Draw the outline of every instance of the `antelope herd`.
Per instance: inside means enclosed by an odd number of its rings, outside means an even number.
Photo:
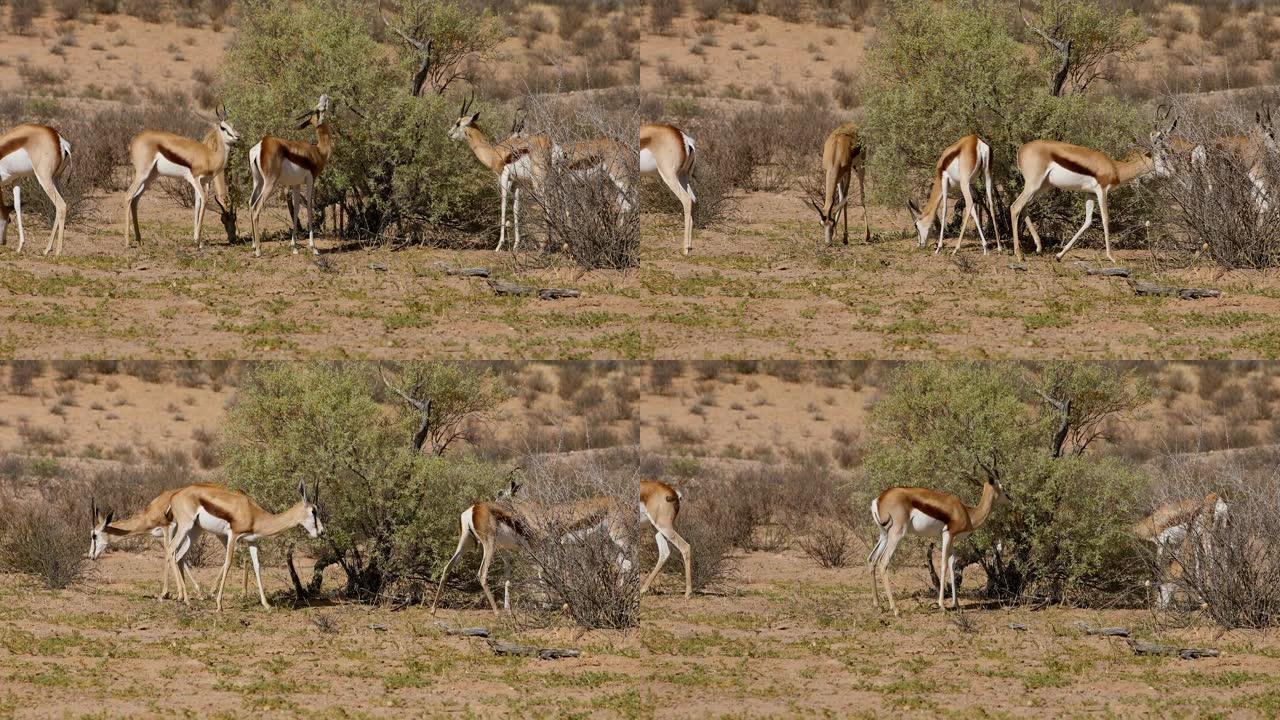
[[[482,555],[476,579],[493,614],[510,611],[511,555],[536,553],[539,537],[556,545],[580,542],[593,535],[605,539],[617,550],[614,561],[621,575],[633,570],[631,537],[635,521],[647,522],[653,529],[658,558],[638,589],[641,596],[650,590],[675,546],[683,559],[684,598],[693,597],[692,549],[676,528],[683,495],[665,481],[640,480],[637,508],[611,496],[599,495],[550,504],[529,498],[522,484],[512,480],[494,501],[477,502],[460,513],[458,546],[441,571],[430,609],[433,615],[451,571],[467,552],[478,545]],[[190,603],[189,584],[202,594],[187,559],[193,541],[202,531],[218,538],[225,550],[216,590],[216,608],[221,612],[224,587],[237,542],[246,544],[262,607],[269,608],[261,577],[258,541],[300,526],[314,539],[325,532],[318,505],[318,485],[309,490],[299,482],[299,501],[282,513],[269,513],[242,492],[211,484],[196,484],[164,491],[133,516],[121,520],[91,504],[91,560],[100,558],[114,539],[149,534],[160,538],[166,559],[159,598],[168,598],[171,574],[181,602]],[[909,534],[941,543],[936,605],[946,611],[946,587],[950,583],[952,609],[958,607],[956,545],[984,526],[1008,498],[999,480],[987,479],[976,506],[969,506],[955,495],[921,487],[891,487],[872,500],[869,513],[880,533],[866,560],[876,607],[881,609],[880,590],[882,585],[890,612],[899,615],[889,578],[889,565],[902,540]],[[1163,504],[1131,528],[1135,539],[1154,544],[1157,580],[1156,608],[1170,608],[1179,592],[1188,599],[1195,595],[1185,580],[1189,563],[1195,571],[1212,557],[1215,538],[1228,520],[1228,504],[1214,492],[1203,497]],[[495,557],[503,564],[503,602],[501,611],[487,581]],[[534,562],[541,577],[542,563]]]
[[[478,544],[483,552],[478,578],[483,592],[495,615],[500,612],[488,584],[488,573],[494,556],[500,554],[504,568],[504,608],[510,610],[510,553],[529,552],[535,534],[551,535],[557,543],[577,542],[599,533],[617,548],[616,562],[622,574],[632,571],[630,536],[632,518],[642,519],[654,528],[659,558],[639,590],[647,593],[668,558],[670,543],[680,551],[684,562],[685,598],[692,596],[692,553],[689,545],[675,528],[682,495],[675,487],[659,481],[640,480],[637,509],[615,498],[601,495],[565,503],[543,504],[523,497],[521,484],[513,481],[494,501],[473,504],[461,514],[458,547],[443,569],[432,605],[433,614],[450,571],[468,549]],[[318,484],[309,491],[302,482],[298,484],[299,501],[281,513],[270,513],[242,492],[214,484],[195,484],[163,491],[133,516],[117,521],[111,511],[103,513],[91,502],[91,560],[101,557],[113,539],[148,534],[161,538],[165,557],[160,599],[169,597],[169,575],[173,576],[179,600],[190,603],[189,582],[200,595],[201,591],[186,559],[193,541],[202,531],[218,538],[225,550],[216,593],[216,609],[221,612],[224,586],[237,543],[246,544],[262,607],[269,608],[261,577],[258,541],[299,526],[315,539],[325,532],[318,505]]]

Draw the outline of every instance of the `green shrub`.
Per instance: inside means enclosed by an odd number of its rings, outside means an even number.
[[[1118,158],[1130,154],[1142,129],[1136,110],[1115,98],[1083,93],[1085,81],[1078,92],[1055,96],[1048,91],[1055,68],[1043,54],[1040,62],[1028,62],[1028,48],[1015,37],[1006,5],[993,0],[940,4],[924,0],[893,0],[879,27],[878,44],[867,54],[866,131],[872,142],[868,175],[874,180],[868,186],[877,200],[899,206],[928,191],[936,161],[943,148],[962,136],[976,132],[991,144],[993,180],[998,187],[997,204],[1003,227],[1007,225],[1007,212],[1002,212],[1024,185],[1016,167],[1017,147],[1033,139],[1052,139],[1088,146]],[[1039,225],[1050,223],[1049,237],[1077,228],[1083,217],[1083,197],[1075,193],[1045,193],[1030,208]],[[1141,219],[1130,210],[1132,189],[1112,194],[1113,233]],[[1069,14],[1072,28],[1093,50],[1094,63],[1116,56],[1095,49],[1101,40],[1088,32],[1087,19],[1107,16]]]
[[[361,237],[389,235],[408,240],[433,239],[438,227],[475,230],[496,205],[496,185],[490,172],[475,162],[467,146],[450,141],[446,132],[457,116],[454,102],[429,91],[421,97],[410,96],[408,86],[417,55],[379,43],[371,29],[380,25],[367,4],[342,0],[305,0],[299,3],[265,2],[245,5],[236,38],[228,50],[221,74],[227,108],[245,139],[243,153],[266,133],[314,142],[314,130],[294,131],[296,116],[315,105],[320,94],[328,93],[336,105],[330,117],[336,133],[332,158],[318,184],[319,205],[341,202],[350,221],[349,231]],[[240,197],[247,197],[250,184],[245,162],[232,165],[241,169],[234,180]],[[465,12],[448,15],[459,23],[471,23]],[[434,32],[446,35],[449,29],[437,26],[443,19],[435,16]]]
[[[222,445],[228,482],[268,507],[282,508],[295,500],[297,481],[319,482],[319,499],[326,535],[310,543],[320,566],[339,563],[347,575],[346,594],[358,598],[383,599],[393,594],[417,595],[420,581],[435,577],[457,544],[458,516],[453,510],[494,496],[506,472],[471,458],[422,453],[410,440],[417,413],[398,401],[391,406],[379,402],[381,383],[369,365],[287,364],[261,366],[242,387],[224,425]]]
[[[1002,482],[1009,504],[997,507],[988,523],[964,543],[971,544],[988,576],[987,595],[1009,601],[1040,599],[1055,601],[1098,602],[1138,588],[1144,565],[1128,535],[1147,481],[1141,472],[1114,457],[1086,453],[1081,441],[1101,426],[1144,402],[1145,394],[1126,373],[1116,367],[1090,364],[1033,366],[1023,372],[1005,364],[910,364],[895,371],[870,418],[865,483],[854,502],[865,509],[872,498],[889,486],[924,486],[956,494],[969,503],[976,503],[981,483],[989,477]],[[1078,451],[1055,457],[1056,438],[1063,419],[1059,410],[1042,399],[1035,389],[1073,405],[1066,434]],[[1122,402],[1111,404],[1089,390],[1098,386],[1120,387]]]

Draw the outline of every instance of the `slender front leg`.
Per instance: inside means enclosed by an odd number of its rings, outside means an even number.
[[[500,238],[497,246],[494,252],[500,252],[505,242],[507,223],[507,215],[508,197],[510,189],[510,183],[507,172],[505,169],[500,179],[501,208],[500,213],[501,222],[500,229]]]
[[[492,542],[487,543],[482,543],[483,556],[478,576],[482,589],[496,617],[500,615],[496,602],[489,588],[487,580],[494,552],[494,548]]]
[[[949,532],[944,530],[942,534],[942,541],[941,554],[939,566],[940,570],[939,576],[937,605],[941,609],[945,609],[944,603],[946,584],[947,561],[951,546],[951,536]]]
[[[1079,238],[1091,225],[1093,216],[1095,202],[1093,198],[1089,198],[1086,202],[1086,216],[1084,222],[1077,232],[1056,256],[1056,259],[1060,261],[1071,248]]]
[[[952,254],[955,255],[961,247],[967,227],[968,221],[971,215],[975,218],[975,226],[977,226],[981,238],[981,230],[972,199],[968,183],[961,185],[962,196],[964,203],[964,208],[961,227],[957,242]],[[986,254],[985,238],[982,242],[983,254]]]
[[[1105,254],[1108,260],[1114,264],[1115,260],[1111,252],[1109,234],[1109,224],[1108,199],[1106,188],[1099,191],[1098,196],[1099,205],[1104,231],[1104,240]]]
[[[653,568],[642,585],[639,593],[643,595],[648,591],[651,585],[658,575],[669,556],[669,547],[667,542],[661,531],[655,533],[655,540],[658,550],[658,558]]]
[[[514,186],[513,197],[513,228],[515,237],[513,247],[513,251],[517,251],[521,242],[521,229],[520,214],[522,190],[518,184]]]
[[[314,237],[315,222],[314,213],[314,186],[315,180],[314,176],[309,176],[308,180],[307,197],[308,201],[309,237],[309,247],[314,255],[319,255],[318,251],[315,246]]]
[[[259,594],[260,602],[264,608],[270,609],[270,606],[266,599],[261,577],[259,560],[258,555],[258,548],[256,544],[249,544],[249,553]]]
[[[509,594],[511,582],[511,568],[510,564],[509,553],[503,552],[502,556],[504,587],[504,597],[503,610],[509,613],[510,609]]]
[[[292,254],[297,254],[297,234],[300,227],[300,220],[298,219],[300,200],[299,186],[291,186],[287,196],[291,221],[291,230],[290,228],[291,241],[290,246]]]
[[[220,575],[216,600],[216,608],[219,613],[222,608],[222,600],[225,582],[232,560],[236,539],[235,533],[229,533],[227,537],[227,541],[225,557],[223,567]]]
[[[944,173],[941,178],[942,186],[941,200],[938,211],[940,230],[940,235],[935,254],[939,253],[945,242],[945,233],[948,217],[947,211],[949,182],[948,176]]]
[[[21,195],[21,188],[15,184],[14,189],[14,202],[19,238],[19,240],[16,252],[20,253],[25,243],[25,234],[22,214]]]
[[[949,559],[949,568],[952,596],[952,608],[958,608],[958,600],[955,575],[955,570],[956,558],[953,546],[951,557]]]

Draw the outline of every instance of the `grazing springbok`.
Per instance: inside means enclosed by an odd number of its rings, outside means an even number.
[[[134,178],[126,193],[126,215],[125,238],[127,248],[133,239],[140,245],[142,241],[137,214],[138,205],[150,182],[157,177],[183,178],[192,186],[194,197],[193,239],[198,249],[202,247],[202,228],[206,204],[206,183],[212,179],[218,201],[226,207],[226,182],[225,171],[231,147],[239,141],[239,136],[228,118],[224,108],[219,108],[216,118],[205,118],[214,126],[200,142],[171,133],[146,129],[130,141],[130,157],[134,172]]]
[[[1154,152],[1138,151],[1125,160],[1115,161],[1104,153],[1088,148],[1057,141],[1037,140],[1026,143],[1019,148],[1017,162],[1025,182],[1024,189],[1010,208],[1015,257],[1022,260],[1018,222],[1022,209],[1047,187],[1092,194],[1086,202],[1085,221],[1077,232],[1055,257],[1059,262],[1091,224],[1096,199],[1103,223],[1105,255],[1109,261],[1115,262],[1110,249],[1109,216],[1107,201],[1110,192],[1121,185],[1168,166],[1167,160],[1161,153],[1166,144],[1165,139],[1177,124],[1176,118],[1169,128],[1151,133],[1151,146]],[[1042,250],[1041,237],[1028,216],[1027,225],[1034,239],[1037,253]]]
[[[45,256],[56,247],[55,257],[62,254],[67,210],[67,205],[57,185],[57,180],[67,168],[71,152],[71,144],[53,128],[44,125],[22,124],[0,135],[0,245],[4,244],[11,210],[4,199],[3,188],[7,183],[14,183],[13,194],[18,227],[19,240],[16,252],[20,253],[25,243],[25,233],[22,216],[21,189],[16,183],[26,177],[33,176],[54,205],[55,213],[50,239],[44,251]]]
[[[684,237],[683,254],[688,255],[692,252],[693,208],[697,200],[690,181],[695,161],[695,142],[691,137],[675,126],[667,124],[643,124],[640,129],[640,172],[642,176],[656,174],[660,177],[681,204],[684,215]]]
[[[326,118],[329,107],[329,96],[323,93],[314,108],[298,116],[300,122],[298,129],[315,127],[316,144],[267,136],[249,150],[249,161],[253,182],[250,200],[250,215],[255,257],[260,257],[260,216],[265,206],[277,187],[289,188],[288,204],[291,224],[291,251],[297,255],[297,235],[300,225],[299,218],[300,188],[305,187],[309,224],[309,247],[313,254],[319,255],[314,243],[314,199],[315,181],[325,168],[332,154],[333,140],[330,125]]]
[[[997,250],[1001,249],[998,225],[995,215],[990,167],[992,147],[975,133],[961,138],[943,151],[936,164],[931,190],[923,210],[917,207],[913,201],[908,200],[908,208],[918,233],[919,247],[925,247],[933,225],[937,221],[940,232],[935,255],[943,248],[945,237],[949,189],[960,189],[965,204],[959,236],[952,254],[960,250],[968,220],[972,217],[981,240],[983,254],[987,254],[987,243],[977,211],[972,198],[971,187],[981,170],[986,190],[988,208],[995,231]]]
[[[1140,539],[1153,543],[1156,548],[1156,568],[1160,576],[1160,584],[1158,590],[1157,607],[1163,609],[1171,605],[1179,582],[1185,573],[1184,565],[1189,557],[1197,564],[1211,552],[1213,530],[1220,528],[1227,518],[1228,507],[1218,494],[1210,492],[1203,499],[1191,499],[1163,504],[1134,526],[1133,532]]]
[[[171,550],[173,518],[170,508],[172,497],[183,488],[174,488],[163,492],[150,501],[142,510],[133,516],[119,521],[114,521],[114,512],[109,511],[103,516],[93,501],[91,504],[91,545],[89,557],[95,560],[102,556],[113,538],[123,538],[146,534],[161,538],[165,559],[165,566],[162,572],[163,587],[158,599],[168,598],[169,574],[172,570],[177,581],[175,587],[181,584],[179,572],[191,581],[199,594],[200,590],[185,559],[174,564]]]
[[[670,553],[668,543],[673,544],[680,551],[684,564],[685,586],[685,598],[690,598],[692,594],[692,571],[690,546],[675,529],[674,524],[679,513],[682,496],[680,492],[666,483],[650,480],[641,480],[639,502],[642,513],[654,528],[658,552],[657,562],[641,587],[639,594],[643,595],[650,587],[660,572]]]
[[[616,499],[604,496],[596,496],[548,506],[517,498],[523,485],[514,481],[498,495],[499,501],[477,503],[464,510],[460,517],[460,536],[455,552],[442,570],[432,608],[433,615],[452,566],[474,545],[479,544],[482,550],[482,559],[478,574],[481,587],[495,615],[500,612],[488,585],[488,573],[495,554],[502,552],[504,576],[504,598],[503,609],[509,611],[510,565],[507,553],[528,550],[530,541],[548,531],[556,532],[560,541],[573,542],[598,532],[605,532],[618,549],[617,563],[623,573],[630,572],[632,564],[627,555],[629,545],[626,533],[626,511]]]
[[[518,249],[520,242],[520,205],[522,188],[533,186],[536,178],[544,177],[543,159],[550,156],[550,140],[542,135],[524,136],[518,123],[513,121],[511,136],[495,145],[477,123],[481,112],[469,113],[475,97],[471,96],[463,102],[458,118],[448,133],[454,141],[466,142],[478,161],[495,173],[501,193],[501,219],[500,238],[494,252],[501,251],[506,241],[508,195],[512,196],[514,236],[513,251]]]
[[[824,203],[820,206],[810,198],[809,202],[817,212],[823,225],[826,245],[831,245],[835,227],[841,215],[844,215],[844,243],[848,245],[848,232],[847,205],[850,200],[849,189],[852,174],[856,172],[859,181],[860,199],[864,212],[865,242],[870,242],[869,218],[865,200],[865,171],[867,156],[867,147],[855,123],[849,122],[841,125],[831,132],[824,143],[822,163],[825,172]]]
[[[318,483],[309,496],[304,483],[299,482],[300,501],[285,511],[277,514],[264,510],[243,493],[219,485],[199,484],[186,487],[174,494],[169,505],[175,525],[171,547],[174,563],[181,562],[197,532],[202,530],[220,537],[226,547],[225,560],[219,577],[216,606],[221,612],[223,589],[237,542],[243,541],[247,544],[261,603],[264,608],[270,608],[262,584],[257,544],[260,539],[300,526],[314,539],[324,532],[318,509]],[[183,583],[180,587],[180,597],[185,603],[190,599]]]
[[[955,576],[955,543],[973,533],[987,521],[996,503],[1005,497],[999,482],[990,479],[984,484],[980,502],[976,507],[967,506],[955,495],[918,487],[894,487],[883,492],[870,505],[871,514],[879,529],[879,538],[868,557],[867,562],[872,575],[873,590],[876,606],[880,608],[876,577],[877,571],[883,583],[889,607],[895,616],[899,615],[893,597],[888,576],[888,565],[900,541],[908,533],[929,539],[941,539],[942,556],[939,563],[943,573],[938,591],[938,608],[944,609],[945,583],[949,574],[952,593],[952,607],[958,606]]]

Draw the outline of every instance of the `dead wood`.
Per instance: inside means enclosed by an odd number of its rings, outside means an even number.
[[[437,265],[446,275],[455,276],[489,278],[491,273],[488,268],[481,267],[465,268],[454,268],[443,262],[438,262]]]
[[[1214,289],[1192,288],[1179,288],[1171,286],[1163,286],[1143,281],[1130,280],[1130,285],[1136,294],[1140,296],[1157,296],[1178,297],[1185,300],[1221,297],[1221,291]]]
[[[566,298],[576,298],[581,296],[581,292],[575,289],[543,288],[501,282],[490,279],[488,283],[497,296],[536,296],[543,300],[550,300]]]
[[[1129,640],[1129,645],[1137,655],[1150,655],[1173,656],[1186,660],[1220,656],[1220,651],[1208,648],[1182,648],[1175,646],[1166,645],[1135,640]]]
[[[536,646],[510,643],[489,639],[487,643],[496,655],[508,655],[534,657],[545,660],[580,657],[580,651],[572,649],[546,648],[540,648]]]

